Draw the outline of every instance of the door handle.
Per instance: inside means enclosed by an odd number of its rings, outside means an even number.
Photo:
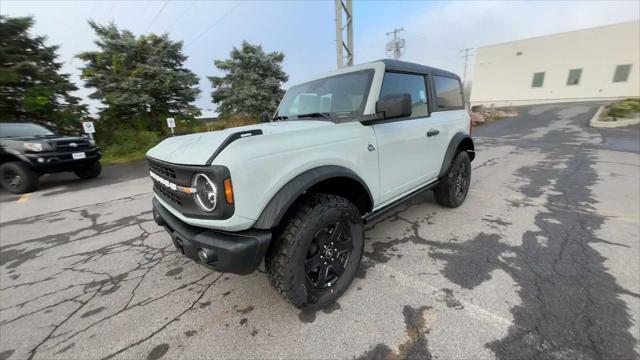
[[[432,130],[429,130],[426,134],[427,137],[431,137],[439,134],[439,130],[434,129],[430,129]]]

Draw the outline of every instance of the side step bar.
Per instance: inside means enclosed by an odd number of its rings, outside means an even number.
[[[424,192],[431,190],[439,184],[439,180],[435,181],[415,190],[391,203],[377,210],[367,214],[362,217],[365,224],[373,222],[379,219],[384,215],[406,201]]]

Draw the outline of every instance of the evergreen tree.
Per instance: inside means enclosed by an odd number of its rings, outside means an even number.
[[[226,60],[214,60],[215,66],[226,74],[220,77],[212,76],[208,77],[214,89],[211,94],[213,102],[218,104],[218,111],[223,115],[258,116],[263,110],[273,114],[284,93],[281,85],[289,79],[281,66],[284,59],[284,54],[280,52],[265,53],[260,45],[253,45],[243,40],[240,49],[234,47],[230,54],[230,58]]]
[[[80,99],[70,94],[78,88],[69,79],[69,75],[61,73],[62,63],[58,61],[57,46],[46,46],[46,37],[33,35],[29,32],[34,23],[32,17],[14,17],[0,16],[0,107],[1,121],[38,121],[60,129],[67,130],[80,128],[79,120],[86,111],[86,106],[80,105]]]
[[[171,41],[166,34],[160,35],[150,34],[136,37],[128,30],[120,30],[112,23],[106,27],[89,20],[88,22],[98,37],[95,43],[99,50],[83,52],[77,57],[85,62],[81,75],[87,87],[96,89],[89,97],[100,101],[107,106],[100,110],[101,119],[109,123],[110,127],[142,127],[151,130],[161,129],[164,125],[164,119],[170,116],[185,119],[191,118],[200,112],[192,103],[199,93],[198,77],[183,66],[187,58],[182,52],[182,42]]]

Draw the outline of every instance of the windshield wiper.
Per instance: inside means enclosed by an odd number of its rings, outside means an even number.
[[[284,115],[279,115],[273,118],[274,121],[284,120],[287,120],[288,118],[288,116]]]
[[[311,113],[299,114],[298,113],[297,118],[307,118],[305,117],[315,118],[319,117],[331,119],[332,117],[330,113],[324,112],[313,112]]]

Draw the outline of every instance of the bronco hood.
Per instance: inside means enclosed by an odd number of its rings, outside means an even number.
[[[164,140],[147,152],[147,156],[159,160],[175,164],[194,165],[206,165],[212,156],[221,152],[231,143],[237,141],[247,142],[252,140],[251,138],[257,136],[267,136],[284,132],[309,131],[315,128],[335,125],[328,121],[302,120],[298,121],[286,121],[251,125],[210,132],[171,137]]]

